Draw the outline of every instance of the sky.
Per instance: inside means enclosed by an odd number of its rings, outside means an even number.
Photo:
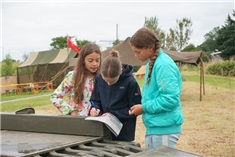
[[[117,39],[122,40],[132,36],[136,31],[144,25],[145,18],[156,17],[158,20],[158,25],[165,33],[169,33],[169,28],[175,28],[177,24],[175,20],[185,18],[191,19],[193,32],[190,37],[190,42],[196,46],[204,42],[204,35],[212,30],[216,27],[220,27],[224,25],[228,15],[232,16],[232,13],[235,7],[235,0],[224,0],[220,1],[210,0],[199,0],[195,1],[191,0],[176,0],[166,1],[155,0],[151,1],[131,0],[122,0],[116,1],[112,0],[100,1],[93,1],[69,0],[65,1],[59,0],[17,0],[0,0],[1,4],[1,60],[5,58],[6,54],[10,54],[12,59],[23,61],[23,54],[29,55],[32,52],[45,51],[51,49],[50,43],[52,38],[69,35],[74,37],[78,40],[88,40],[97,43],[103,51],[108,47],[112,46],[112,41]]]

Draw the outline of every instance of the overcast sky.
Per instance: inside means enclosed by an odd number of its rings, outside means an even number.
[[[108,40],[112,41],[116,39],[116,26],[118,23],[118,36],[119,40],[124,40],[128,37],[133,35],[137,30],[143,26],[145,18],[158,17],[159,27],[168,34],[170,28],[176,27],[176,20],[181,19],[185,17],[191,19],[193,24],[193,32],[191,36],[190,43],[192,43],[196,46],[200,44],[204,41],[204,35],[216,27],[224,25],[228,15],[231,16],[234,9],[234,0],[212,1],[213,0],[206,1],[202,0],[196,1],[189,0],[179,1],[139,1],[108,1],[110,2],[80,1],[76,2],[72,1],[51,1],[47,0],[35,1],[37,0],[25,1],[1,0],[1,61],[9,52],[13,59],[19,60],[23,60],[23,55],[32,52],[42,51],[51,49],[50,45],[52,38],[67,35],[74,36],[79,40],[84,40],[95,41],[104,51],[113,42],[103,42]]]

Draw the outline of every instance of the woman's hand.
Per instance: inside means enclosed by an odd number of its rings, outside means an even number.
[[[137,104],[137,105],[132,106],[129,111],[129,114],[132,115],[141,115],[143,112],[142,105],[141,104]]]
[[[100,111],[99,109],[95,109],[94,106],[90,111],[90,116],[91,116],[95,117],[99,115]]]

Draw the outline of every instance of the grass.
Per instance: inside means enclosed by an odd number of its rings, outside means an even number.
[[[40,106],[51,105],[51,103],[49,99],[49,96],[45,96],[47,97],[42,97],[33,99],[25,100],[20,100],[20,102],[15,102],[3,103],[1,106],[1,112],[14,112],[23,108],[30,107],[31,107],[35,108]]]
[[[14,112],[20,109],[27,108],[27,107],[40,108],[46,106],[52,106],[54,110],[54,107],[51,102],[50,99],[50,93],[51,95],[52,91],[40,91],[39,93],[33,94],[30,92],[14,95],[13,94],[9,96],[4,94],[1,96],[1,100],[2,104],[0,104],[0,112]],[[66,96],[64,100],[66,100],[68,99]],[[22,99],[24,98],[29,98],[27,99]],[[17,99],[18,101],[13,101]],[[10,101],[11,102],[6,102],[6,101]]]
[[[204,80],[205,84],[216,87],[220,87],[228,89],[235,90],[235,78],[233,77],[223,77],[214,75],[210,75],[206,74],[204,76]],[[184,81],[186,81],[200,83],[200,76],[199,71],[181,71],[182,79]],[[140,86],[142,87],[143,83],[143,79],[140,79],[136,78]]]
[[[234,132],[235,134],[234,126],[235,122],[234,117],[234,107],[235,103],[234,94],[235,94],[234,90],[230,90],[222,88],[206,85],[206,95],[204,95],[202,101],[198,101],[197,92],[196,92],[199,88],[197,83],[187,82],[183,82],[183,91],[181,99],[182,103],[183,114],[185,119],[183,126],[183,131],[177,147],[186,150],[207,156],[234,156]],[[191,90],[192,88],[196,88],[195,90]]]
[[[230,157],[235,156],[235,121],[234,117],[235,113],[234,106],[235,108],[235,101],[234,78],[229,78],[213,76],[206,75],[205,78],[205,87],[206,95],[203,94],[202,101],[199,101],[199,74],[195,72],[182,71],[183,83],[183,88],[181,97],[182,107],[184,118],[183,130],[176,148],[189,152],[211,157],[218,156],[223,156]],[[48,96],[45,97],[37,98],[8,103],[1,104],[1,112],[13,112],[24,107],[31,106],[35,108],[36,113],[43,114],[61,114],[51,103]],[[138,116],[135,141],[139,143],[144,147],[145,128],[142,122],[141,116]],[[4,100],[11,99],[13,97],[3,95]],[[141,87],[143,84],[143,79],[137,79]],[[32,93],[27,95],[24,95],[24,97],[32,96]],[[229,79],[231,82],[231,90],[229,84]],[[219,79],[221,82],[217,83]],[[39,93],[34,95],[41,95]]]
[[[235,90],[235,78],[233,77],[225,77],[213,75],[209,75],[205,74],[204,78],[204,82],[208,85],[210,85],[216,87],[221,87],[223,88]],[[199,74],[200,73],[196,72],[183,71],[181,72],[183,81],[197,82],[198,84],[200,81]]]
[[[28,107],[32,107],[34,108],[40,106],[51,105],[48,94],[52,92],[44,92],[42,93],[33,94],[29,93],[25,93],[17,95],[4,96],[4,94],[1,98],[1,101],[5,101],[10,100],[18,99],[20,100],[19,101],[5,102],[6,103],[2,102],[2,104],[0,106],[1,110],[0,111],[3,112],[14,112],[20,109]],[[26,98],[26,97],[30,99],[21,100],[20,99],[24,98]],[[32,98],[35,96],[39,96],[40,97]]]
[[[41,91],[39,92],[34,94],[31,92],[25,92],[21,94],[14,94],[12,93],[9,95],[2,94],[1,97],[1,101],[13,100],[27,97],[41,96],[39,95],[43,96],[41,95],[51,94],[51,91]]]

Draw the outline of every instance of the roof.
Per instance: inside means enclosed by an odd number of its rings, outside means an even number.
[[[44,64],[51,64],[62,63],[69,62],[69,58],[73,58],[75,57],[77,53],[70,49],[65,48],[65,49],[50,50],[46,51],[35,52],[31,52],[29,56],[25,62],[18,66],[19,67],[23,67],[35,65]]]
[[[118,50],[120,54],[120,60],[121,60],[123,64],[128,64],[134,66],[139,66],[144,65],[148,62],[142,62],[136,58],[134,53],[131,48],[129,43],[130,39],[130,37],[127,38],[122,42],[102,52],[102,59],[103,59],[107,56],[108,56],[110,50],[113,49]],[[200,59],[202,52],[198,51],[199,52],[180,52],[174,51],[162,50],[167,54],[176,62],[180,62],[187,63],[195,65],[197,65],[200,63]]]

